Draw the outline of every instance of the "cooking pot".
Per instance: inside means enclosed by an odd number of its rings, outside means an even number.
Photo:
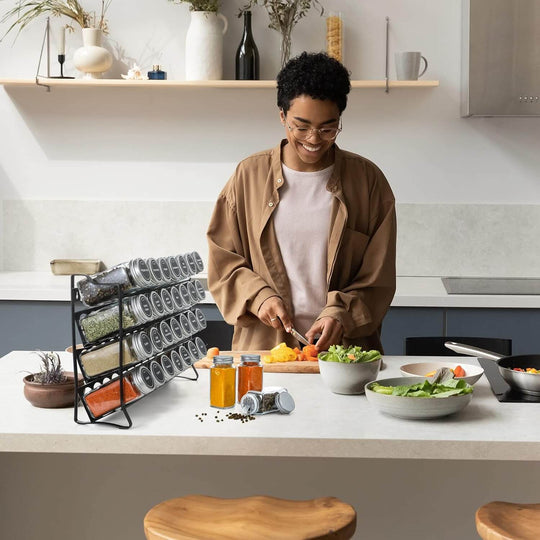
[[[499,372],[506,382],[514,389],[523,393],[535,396],[540,396],[540,374],[529,373],[524,371],[516,371],[512,368],[520,368],[524,370],[528,368],[540,369],[540,354],[504,356],[494,352],[464,344],[448,341],[445,346],[454,351],[461,354],[493,360],[497,363]]]

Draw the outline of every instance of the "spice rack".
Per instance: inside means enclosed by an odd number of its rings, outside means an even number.
[[[177,377],[194,381],[198,380],[198,373],[193,363],[206,355],[206,345],[197,334],[206,327],[206,321],[201,311],[194,306],[205,297],[202,286],[192,274],[160,284],[123,290],[121,283],[107,282],[107,287],[114,292],[108,299],[94,306],[81,308],[82,296],[74,279],[80,278],[97,287],[104,285],[87,274],[76,274],[71,276],[71,315],[73,358],[73,368],[75,379],[75,403],[82,402],[89,420],[80,419],[78,407],[74,406],[74,421],[79,424],[99,423],[127,430],[133,423],[127,408]],[[175,294],[175,301],[161,312],[155,310],[152,317],[141,323],[126,325],[126,303],[142,296],[146,298],[165,295],[162,291],[175,288],[183,293]],[[117,328],[95,339],[89,339],[82,323],[89,315],[115,309]],[[89,369],[85,362],[86,358],[97,359],[101,350],[102,367]],[[122,413],[126,423],[112,422],[107,418],[116,413]],[[78,329],[83,342],[82,348],[77,348],[76,329]],[[102,364],[112,357],[117,365]],[[133,354],[133,349],[145,354]],[[137,347],[132,347],[135,340]]]

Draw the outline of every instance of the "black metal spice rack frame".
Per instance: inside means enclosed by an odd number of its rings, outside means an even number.
[[[191,339],[193,335],[187,336],[167,347],[157,354],[145,359],[124,366],[123,350],[123,341],[125,337],[135,332],[158,325],[161,321],[189,310],[189,308],[179,310],[172,314],[167,314],[148,322],[131,327],[126,332],[123,326],[123,299],[127,297],[159,290],[167,286],[160,285],[123,291],[120,284],[106,284],[116,289],[116,293],[110,300],[89,308],[77,309],[77,303],[81,301],[79,290],[75,285],[75,278],[79,277],[88,279],[99,287],[100,283],[87,274],[72,274],[71,279],[71,318],[73,367],[75,383],[74,402],[74,422],[84,425],[98,423],[112,426],[122,429],[128,429],[134,424],[127,410],[130,405],[139,401],[149,394],[144,394],[126,403],[124,392],[124,378],[127,371],[149,363],[154,360],[180,346]],[[118,305],[119,327],[118,331],[93,342],[85,341],[82,349],[77,348],[76,330],[81,315],[109,305]],[[91,388],[107,379],[111,379],[114,374],[118,374],[120,402],[118,406],[99,416],[94,417],[83,398],[86,389]],[[119,367],[99,374],[95,376],[88,376],[79,365],[79,359],[82,352],[115,342],[119,342]],[[154,389],[151,393],[176,378],[181,378],[194,381],[198,380],[199,374],[193,363],[190,367],[194,375],[190,377],[178,374]],[[118,412],[122,412],[126,423],[122,424],[105,420],[109,416]],[[79,398],[83,405],[89,420],[80,420],[78,406]],[[171,286],[190,281],[190,276],[167,285]],[[84,383],[79,380],[79,368],[84,379]]]

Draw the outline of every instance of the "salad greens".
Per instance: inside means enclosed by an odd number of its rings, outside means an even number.
[[[432,383],[427,380],[410,385],[388,386],[383,386],[375,382],[368,388],[375,392],[383,394],[410,397],[433,398],[443,398],[471,393],[473,392],[473,387],[462,380],[451,379],[441,383]]]
[[[362,363],[375,361],[381,357],[380,351],[375,350],[363,351],[362,347],[358,346],[344,347],[340,345],[331,345],[327,352],[318,353],[318,358],[324,361],[331,362],[354,363]]]

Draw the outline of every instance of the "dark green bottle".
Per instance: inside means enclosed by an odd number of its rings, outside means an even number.
[[[242,39],[236,53],[236,80],[259,80],[259,53],[253,37],[251,26],[251,11],[244,11],[244,29]]]

